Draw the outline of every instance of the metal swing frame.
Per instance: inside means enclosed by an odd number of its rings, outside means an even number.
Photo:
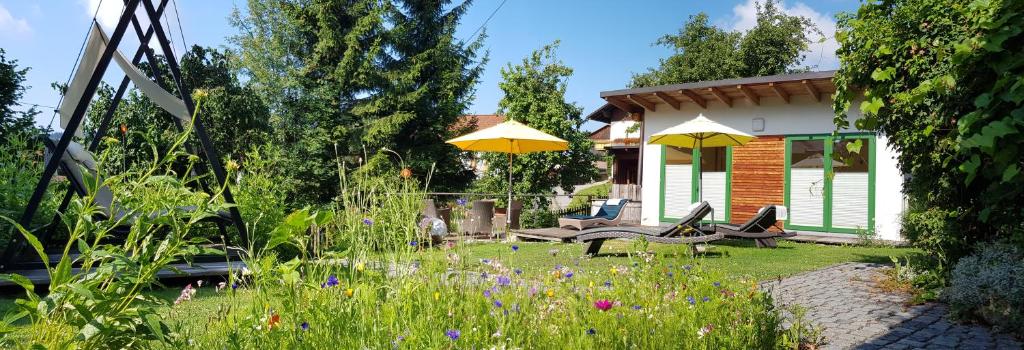
[[[200,144],[199,156],[205,159],[210,165],[218,184],[224,189],[222,194],[227,204],[236,204],[227,181],[226,174],[218,153],[208,133],[200,115],[195,113],[195,104],[187,87],[182,79],[179,64],[176,60],[168,37],[159,20],[169,0],[161,0],[158,7],[154,7],[151,0],[124,0],[125,7],[113,32],[103,51],[79,101],[65,101],[77,103],[63,134],[53,151],[56,156],[47,161],[41,178],[34,190],[19,221],[20,225],[27,228],[38,210],[52,178],[60,165],[60,155],[64,154],[82,123],[90,102],[130,24],[132,25],[141,43],[131,62],[137,66],[144,54],[150,63],[157,84],[163,88],[154,51],[147,45],[155,34],[175,84],[189,114],[193,116],[193,127]],[[88,147],[89,152],[95,151],[105,134],[131,79],[126,75],[122,80]],[[16,258],[25,249],[26,241],[19,235],[14,235],[0,258],[0,271],[8,270]],[[45,244],[62,212],[66,210],[75,191],[69,188],[49,226],[42,233],[39,238]],[[247,230],[237,206],[232,205],[229,209],[231,220],[238,231],[243,245],[248,243]],[[141,4],[150,22],[149,27],[144,33],[135,14]],[[197,171],[208,172],[201,161]],[[209,191],[209,187],[202,183],[203,190]],[[220,231],[225,232],[224,226],[219,224]],[[195,154],[191,147],[187,146],[190,153]],[[181,131],[182,125],[175,123]]]

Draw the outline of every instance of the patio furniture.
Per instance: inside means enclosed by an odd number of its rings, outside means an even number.
[[[629,201],[626,199],[608,199],[603,203],[598,212],[594,215],[572,215],[558,218],[559,227],[566,228],[575,228],[579,230],[591,227],[602,226],[615,226],[619,225],[625,211],[624,208]]]
[[[493,229],[494,201],[486,200],[477,200],[472,202],[472,207],[460,224],[460,229],[462,233],[470,235],[481,234],[491,235]]]
[[[64,172],[72,188],[83,198],[89,195],[89,187],[81,170],[84,167],[93,177],[97,176],[96,163],[91,153],[87,151],[83,145],[71,141],[64,153],[60,156],[59,165]],[[101,184],[97,187],[93,201],[100,209],[100,219],[112,219],[116,221],[120,220],[120,224],[117,228],[118,231],[126,230],[140,214],[133,214],[129,217],[125,217],[130,214],[120,209],[114,198],[113,193],[108,186]],[[224,224],[232,221],[229,212],[219,211],[213,215],[203,218],[200,222],[212,222],[217,224],[220,229],[224,230]],[[43,140],[47,150],[47,157],[53,157],[52,152],[55,148],[56,143],[61,137],[61,133],[53,133]],[[173,209],[182,212],[190,213],[197,210],[197,206],[183,206]],[[166,209],[148,214],[151,219],[167,213]]]
[[[777,226],[777,220],[776,216],[778,209],[776,205],[770,204],[760,208],[756,215],[741,225],[719,224],[715,225],[713,229],[709,226],[701,227],[704,232],[712,231],[716,233],[721,233],[730,238],[734,238],[753,239],[759,248],[773,248],[777,246],[776,241],[777,238],[788,238],[796,236],[796,233],[786,232],[781,228]],[[776,227],[781,232],[773,232],[768,230],[772,227]]]
[[[512,201],[511,210],[507,208],[499,208],[495,210],[493,221],[494,228],[503,232],[507,222],[510,229],[520,229],[520,218],[522,211],[523,205],[522,201],[515,200]],[[506,217],[506,215],[511,215],[511,218]]]
[[[432,199],[424,199],[424,208],[423,213],[424,217],[441,219],[444,223],[446,227],[450,227],[451,208],[447,207],[442,208],[438,208],[434,200]]]
[[[669,244],[687,244],[706,243],[724,238],[724,234],[718,233],[705,234],[698,227],[700,221],[713,210],[708,202],[701,202],[692,208],[688,214],[672,225],[659,227],[655,229],[636,227],[605,227],[582,230],[580,235],[576,237],[576,242],[587,243],[585,253],[592,256],[597,254],[606,240],[618,238],[627,239],[644,239],[650,242]],[[695,232],[696,236],[686,236]]]

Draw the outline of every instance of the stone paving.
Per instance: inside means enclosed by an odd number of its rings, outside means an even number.
[[[931,303],[906,307],[903,303],[908,296],[881,291],[873,286],[886,265],[861,263],[846,263],[774,281],[766,282],[762,286],[771,290],[776,302],[783,306],[798,304],[807,308],[805,320],[822,327],[827,343],[825,349],[1022,349],[1022,344],[1009,335],[992,333],[986,326],[960,324],[947,318],[948,308],[942,303]]]

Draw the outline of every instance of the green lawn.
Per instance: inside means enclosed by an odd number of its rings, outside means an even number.
[[[915,249],[877,246],[849,246],[827,245],[781,241],[776,249],[756,248],[751,240],[725,240],[714,243],[707,252],[698,255],[697,261],[706,268],[720,270],[730,277],[764,280],[787,276],[845,262],[891,263],[890,256],[902,257],[915,252]],[[572,266],[578,263],[587,270],[603,270],[615,265],[628,265],[636,258],[637,247],[629,241],[616,241],[606,242],[598,256],[591,258],[581,258],[584,244],[543,243],[485,243],[473,244],[463,252],[470,259],[496,259],[500,261],[513,260],[505,265],[522,266],[526,274],[543,273],[551,270],[556,265]],[[662,255],[687,255],[688,246],[656,244],[652,243],[647,250]],[[443,258],[443,252],[428,252],[427,256]],[[511,245],[516,245],[520,248],[513,255]],[[551,254],[553,250],[557,250],[556,255]]]

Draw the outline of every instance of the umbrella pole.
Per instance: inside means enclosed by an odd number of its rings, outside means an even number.
[[[508,201],[506,205],[506,232],[508,232],[510,228],[511,221],[512,199],[512,171],[513,153],[509,152],[509,178],[508,197]]]

